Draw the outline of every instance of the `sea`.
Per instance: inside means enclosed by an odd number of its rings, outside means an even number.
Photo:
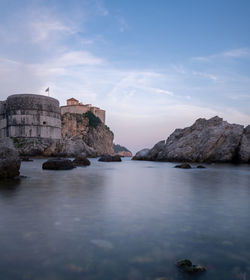
[[[42,170],[42,163],[47,159],[36,159],[32,162],[22,162],[20,179],[0,181],[0,280],[6,280],[160,280],[195,279],[204,280],[250,280],[250,165],[207,164],[205,169],[197,169],[195,163],[192,169],[176,169],[174,163],[160,162],[133,161],[124,157],[122,162],[100,162],[92,158],[90,167],[79,167],[72,170],[62,171]],[[207,271],[193,275],[180,271],[176,266],[176,261],[189,258],[193,263],[205,266]]]

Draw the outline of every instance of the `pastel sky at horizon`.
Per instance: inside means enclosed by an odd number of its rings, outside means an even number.
[[[69,97],[74,97],[85,103],[90,103],[106,110],[107,124],[115,134],[115,142],[125,146],[134,152],[146,147],[151,147],[157,142],[167,138],[175,128],[182,128],[190,125],[199,117],[209,118],[218,115],[228,121],[245,125],[250,124],[250,32],[250,1],[246,0],[159,0],[155,1],[145,0],[29,0],[0,0],[0,100],[4,100],[11,94],[25,93],[46,94],[45,89],[49,87],[51,96],[58,99],[63,106]]]

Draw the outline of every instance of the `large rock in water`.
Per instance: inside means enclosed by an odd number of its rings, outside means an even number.
[[[250,155],[250,126],[245,129],[242,125],[234,124],[230,124],[217,116],[208,120],[204,119],[198,119],[192,126],[182,129],[176,129],[169,137],[166,141],[162,141],[158,143],[150,150],[143,150],[137,153],[134,159],[141,160],[171,161],[176,162],[234,162],[238,161],[245,162],[249,161]]]
[[[0,139],[0,179],[3,178],[12,178],[20,175],[19,171],[21,163],[17,150],[14,147],[12,140],[9,138],[3,138],[5,139]]]
[[[62,159],[58,158],[60,159],[50,159],[47,161],[43,163],[42,167],[43,169],[52,170],[67,170],[75,168],[75,166],[73,162],[71,160],[67,159]]]

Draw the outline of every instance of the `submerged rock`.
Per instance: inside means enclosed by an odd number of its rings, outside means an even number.
[[[177,165],[176,164],[175,168],[190,169],[192,168],[190,164],[186,163],[181,163],[183,164]]]
[[[176,265],[181,271],[189,273],[195,273],[202,272],[206,271],[206,268],[203,266],[197,265],[193,265],[191,261],[188,259],[183,259],[185,260],[178,261],[176,264]]]
[[[110,156],[112,155],[102,155],[99,159],[98,161],[105,162],[120,162],[122,161],[120,156],[118,155]]]
[[[199,165],[195,168],[202,169],[206,168],[206,167],[202,165]]]
[[[12,140],[9,138],[3,138],[5,139],[0,139],[0,178],[13,178],[19,176],[20,172],[19,171],[21,163],[19,156],[19,155],[13,144]]]
[[[80,156],[76,158],[73,160],[73,164],[76,166],[88,166],[92,163],[85,157],[87,156],[82,156],[84,155]]]
[[[73,169],[75,166],[73,162],[71,160],[67,159],[49,159],[49,160],[43,163],[42,167],[43,169],[52,170],[66,170]]]

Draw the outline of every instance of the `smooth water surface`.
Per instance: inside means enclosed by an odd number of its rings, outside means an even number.
[[[104,163],[92,158],[90,167],[73,169],[68,171],[46,171],[41,168],[44,160],[38,159],[33,162],[22,162],[21,174],[29,177],[13,181],[0,181],[0,280],[48,280],[79,279],[118,280],[122,279],[149,280],[164,277],[169,280],[177,279],[226,280],[250,280],[250,166],[217,165],[207,165],[206,169],[181,170],[173,168],[174,164],[168,163],[133,161],[125,159],[120,163]],[[176,269],[175,261],[189,257],[194,263],[206,265],[207,272],[194,276],[186,275]]]

